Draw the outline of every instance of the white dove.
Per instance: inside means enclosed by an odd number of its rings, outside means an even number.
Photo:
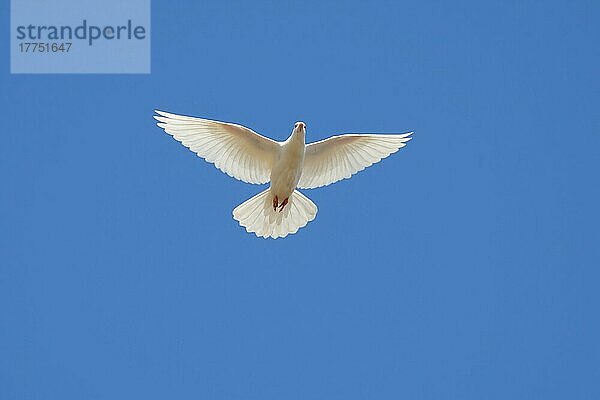
[[[264,238],[276,238],[295,233],[315,218],[318,206],[296,189],[310,189],[325,186],[349,177],[397,151],[411,139],[412,132],[401,134],[345,134],[312,143],[305,144],[306,126],[305,122],[296,122],[290,136],[282,143],[263,136],[246,127],[236,124],[173,114],[156,110],[157,125],[185,146],[230,176],[247,183],[258,184],[270,183],[270,187],[241,204],[233,210],[233,218],[248,231]]]

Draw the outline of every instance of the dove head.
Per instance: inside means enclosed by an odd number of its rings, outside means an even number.
[[[292,132],[292,136],[300,138],[304,138],[305,137],[306,129],[306,124],[300,121],[295,123],[294,128]]]
[[[298,121],[294,125],[294,129],[292,129],[292,134],[290,135],[290,139],[294,139],[303,141],[304,142],[306,138],[306,124],[303,122]]]
[[[294,126],[294,131],[297,132],[305,132],[306,130],[306,125],[304,122],[298,121],[300,122],[296,122]]]

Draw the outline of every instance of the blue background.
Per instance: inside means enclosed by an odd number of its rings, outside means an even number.
[[[152,10],[152,75],[9,75],[8,29],[3,30],[1,89],[0,204],[0,399],[406,399],[600,399],[598,191],[600,64],[598,48],[600,5],[597,1],[526,2],[520,1],[306,2],[154,2]],[[413,140],[397,154],[348,180],[306,194],[320,207],[316,220],[286,240],[262,240],[244,232],[231,217],[231,209],[262,189],[233,180],[195,156],[153,124],[153,108],[241,123],[276,139],[285,139],[297,119],[307,121],[309,141],[344,132],[415,132]],[[8,4],[2,3],[2,18],[8,22]]]

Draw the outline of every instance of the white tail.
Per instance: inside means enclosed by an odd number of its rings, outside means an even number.
[[[306,224],[314,219],[318,210],[316,205],[299,191],[295,190],[289,198],[288,203],[281,212],[273,210],[272,197],[270,194],[270,189],[266,189],[243,203],[233,210],[233,218],[238,221],[241,226],[245,227],[247,232],[254,232],[257,236],[265,238],[270,237],[275,239],[279,237],[285,237],[289,234],[296,233],[299,228],[306,226]]]

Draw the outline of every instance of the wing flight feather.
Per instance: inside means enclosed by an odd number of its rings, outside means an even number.
[[[246,183],[261,184],[269,182],[271,169],[279,147],[279,143],[261,135],[246,127],[235,124],[168,113],[156,110],[154,118],[158,121],[157,125],[189,149],[227,174]]]
[[[303,171],[297,187],[307,189],[325,186],[346,178],[368,167],[404,147],[411,138],[412,131],[408,133],[391,135],[375,134],[349,134],[336,136],[320,141],[308,144],[306,147]]]

